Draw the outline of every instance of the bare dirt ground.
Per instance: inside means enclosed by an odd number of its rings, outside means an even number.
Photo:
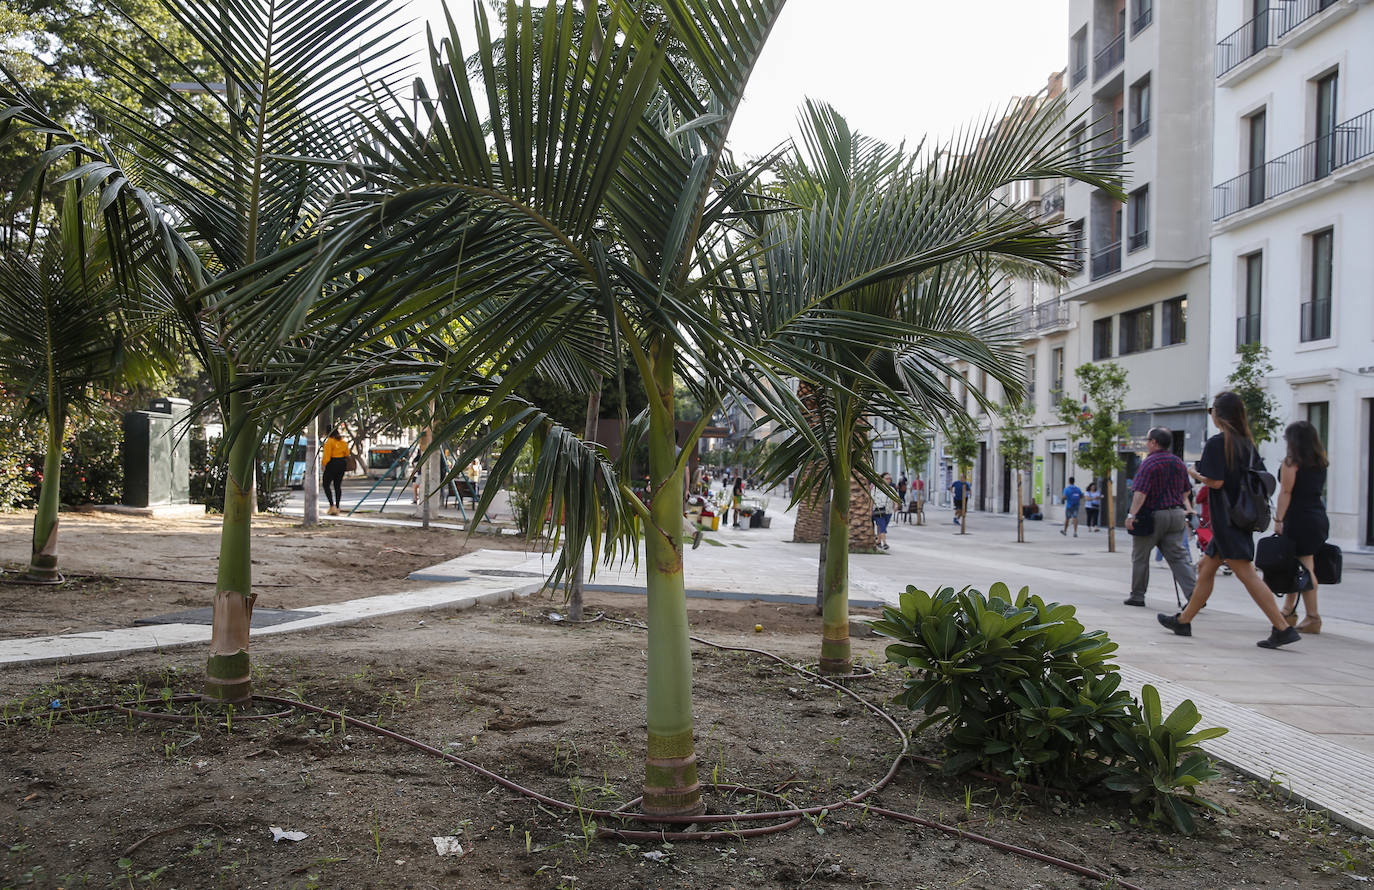
[[[949,779],[910,761],[872,802],[1090,866],[1117,880],[1096,880],[857,808],[836,811],[764,837],[671,842],[596,836],[618,820],[583,818],[516,793],[471,770],[330,717],[295,710],[254,722],[163,700],[196,691],[205,653],[183,649],[98,663],[0,670],[0,887],[228,888],[794,888],[834,885],[874,888],[1090,888],[1350,887],[1374,865],[1371,843],[1316,814],[1282,803],[1280,788],[1230,775],[1203,790],[1232,810],[1187,839],[1143,824],[1117,801],[1030,795],[979,779]],[[644,638],[638,629],[603,621],[573,626],[547,619],[562,603],[544,597],[470,610],[395,616],[360,625],[263,638],[253,646],[256,690],[352,715],[444,750],[557,800],[613,810],[638,795],[644,744]],[[694,654],[697,750],[702,781],[758,787],[804,807],[839,800],[881,779],[901,747],[893,730],[859,704],[761,656],[698,645]],[[295,586],[281,589],[284,605],[307,605],[345,552],[358,554],[344,586],[381,592],[415,566],[372,557],[387,546],[449,559],[462,536],[346,527],[307,532],[283,523],[263,529],[262,576]],[[757,602],[690,600],[694,632],[720,643],[761,647],[798,662],[815,659],[818,621],[807,607]],[[103,557],[80,547],[85,570],[106,575],[171,575],[196,551],[176,527],[154,533],[114,520]],[[77,591],[24,588],[24,597],[45,596],[53,625],[81,623],[92,597]],[[642,596],[590,592],[590,613],[642,620]],[[67,716],[66,709],[140,698],[148,711],[180,714],[180,722],[108,711]],[[900,689],[900,675],[882,669],[854,689],[870,701],[884,702]],[[708,797],[715,814],[779,805],[713,790]],[[100,598],[145,603],[149,582],[111,580]],[[455,836],[467,855],[441,858],[431,838]],[[882,641],[858,639],[863,658],[876,665]],[[274,843],[273,826],[308,836]],[[935,755],[932,740],[918,736],[912,749]],[[24,599],[7,590],[5,608]],[[200,587],[177,594],[203,600]],[[255,714],[284,710],[262,703]]]

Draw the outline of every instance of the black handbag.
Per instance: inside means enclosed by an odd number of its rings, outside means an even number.
[[[1142,508],[1135,516],[1134,521],[1134,527],[1126,529],[1131,536],[1148,536],[1154,534],[1154,519],[1152,510],[1147,510]]]
[[[1324,543],[1314,556],[1314,567],[1317,580],[1320,584],[1340,584],[1343,564],[1343,554],[1339,547],[1330,543]]]

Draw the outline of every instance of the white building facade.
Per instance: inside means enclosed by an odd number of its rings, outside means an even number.
[[[1268,348],[1273,370],[1267,386],[1279,403],[1284,423],[1306,418],[1318,427],[1332,462],[1326,498],[1333,542],[1344,548],[1374,548],[1374,4],[1366,0],[1216,0],[1215,36],[1211,286],[1216,318],[1211,335],[1210,390],[1220,390],[1236,364],[1238,344],[1256,342]],[[1281,441],[1262,448],[1267,464],[1274,469],[1285,451]]]

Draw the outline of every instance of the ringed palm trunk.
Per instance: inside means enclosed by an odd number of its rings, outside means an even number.
[[[30,565],[27,572],[27,579],[45,582],[57,582],[60,578],[57,568],[62,445],[66,419],[66,413],[62,406],[55,403],[50,406],[44,468],[35,518]]]
[[[848,603],[849,583],[848,565],[850,532],[849,521],[851,495],[850,468],[847,456],[841,453],[837,455],[828,513],[828,535],[824,562],[825,586],[822,608],[822,640],[819,667],[822,674],[834,675],[851,673]]]
[[[649,463],[653,487],[650,511],[653,520],[645,527],[646,575],[648,622],[647,691],[647,741],[643,809],[649,816],[691,816],[704,812],[694,748],[694,729],[692,709],[692,671],[683,568],[682,528],[682,475],[674,471],[677,456],[673,422],[673,346],[661,342],[651,353],[658,397],[667,410],[651,412],[649,431]]]
[[[249,701],[252,693],[249,653],[250,624],[255,597],[251,583],[251,521],[253,510],[253,489],[258,438],[256,426],[244,424],[229,451],[217,580],[212,613],[212,633],[203,698],[229,704],[240,704]],[[231,394],[228,428],[233,429],[235,421],[247,411],[243,394]]]

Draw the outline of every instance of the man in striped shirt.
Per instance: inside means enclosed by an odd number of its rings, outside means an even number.
[[[1185,595],[1190,596],[1196,583],[1196,569],[1189,557],[1185,536],[1189,532],[1184,512],[1191,490],[1186,464],[1171,451],[1172,432],[1158,427],[1150,430],[1145,441],[1148,454],[1134,475],[1132,500],[1126,523],[1127,530],[1132,533],[1132,582],[1130,596],[1124,601],[1126,605],[1144,607],[1149,577],[1149,556],[1155,547],[1159,547],[1170,567],[1176,582]],[[1143,512],[1151,514],[1154,529],[1146,534],[1137,534],[1136,525]]]

